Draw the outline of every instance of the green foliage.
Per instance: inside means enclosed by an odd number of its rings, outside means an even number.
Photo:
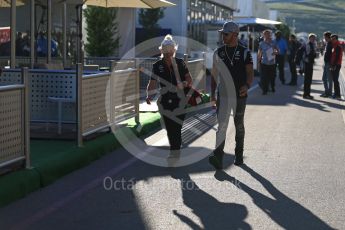
[[[283,23],[282,24],[276,25],[276,29],[281,31],[282,32],[282,36],[287,39],[289,38],[290,33],[290,29],[288,25]],[[278,21],[281,21],[279,18]]]
[[[139,16],[138,21],[139,19],[139,24],[142,25],[142,26],[145,31],[145,33],[141,35],[142,36],[137,38],[137,42],[141,42],[151,38],[159,36],[160,25],[159,27],[158,22],[161,18],[165,17],[164,16],[164,8],[157,8],[155,9],[140,9],[139,12]]]
[[[156,29],[160,28],[157,22],[162,18],[164,17],[164,8],[157,8],[155,9],[140,9],[139,12],[139,24],[143,26],[143,28],[148,29]]]
[[[117,27],[118,25],[115,21],[117,13],[117,9],[113,8],[104,8],[100,7],[88,6],[84,11],[87,27],[87,42],[85,46],[85,49],[89,56],[95,56],[102,57],[111,56],[114,54],[115,50],[119,48],[119,36],[114,37],[114,35],[118,33]]]
[[[318,35],[319,39],[323,37],[323,31],[330,31],[339,34],[340,37],[345,37],[345,24],[343,23],[345,19],[345,0],[315,0],[294,2],[283,0],[278,3],[272,1],[272,3],[267,3],[268,7],[274,10],[278,10],[281,17],[285,18],[285,22],[290,26],[294,25],[293,24],[293,20],[295,20],[296,33],[300,32],[304,32],[308,33],[312,32]]]

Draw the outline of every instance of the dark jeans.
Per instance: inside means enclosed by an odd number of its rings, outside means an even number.
[[[218,98],[217,103],[217,108],[218,129],[216,135],[216,146],[215,155],[222,157],[224,153],[223,151],[225,145],[226,133],[230,117],[231,110],[233,110],[235,115],[234,116],[234,122],[236,131],[235,140],[236,141],[235,154],[236,156],[241,158],[243,155],[244,143],[245,131],[244,122],[244,118],[246,103],[247,98],[237,98],[236,108],[230,108],[230,106],[226,99],[227,98]]]
[[[297,77],[296,64],[294,60],[293,59],[289,59],[289,64],[291,76],[291,80],[290,83],[293,84],[297,84]]]
[[[284,84],[285,82],[284,71],[285,59],[285,55],[277,55],[276,58],[276,64],[278,68],[279,72],[279,77],[280,81]]]
[[[304,67],[305,65],[304,72],[305,70],[304,81],[304,94],[302,95],[306,96],[310,95],[311,90],[311,86],[313,74],[313,63],[310,63],[304,62]]]
[[[339,74],[341,66],[339,65],[337,65],[334,71],[330,71],[332,78],[332,79],[334,83],[334,95],[336,96],[340,96],[340,91],[339,78]]]
[[[327,95],[331,95],[332,93],[332,77],[329,69],[330,67],[329,63],[325,63],[324,66],[322,79],[324,86],[326,96]]]
[[[170,146],[170,150],[178,150],[181,148],[182,140],[182,127],[185,116],[184,114],[182,115],[175,116],[177,117],[175,118],[179,120],[177,121],[171,119],[167,116],[163,115],[163,119],[167,133],[168,138]]]
[[[180,103],[181,99],[179,97],[176,93],[167,92],[160,97],[157,102],[158,108],[159,106],[159,111],[162,117],[163,122],[166,129],[169,142],[170,146],[170,150],[180,150],[182,142],[182,132],[181,134],[183,122],[185,118],[184,108],[181,108],[182,105]]]
[[[275,75],[276,77],[275,70],[275,65],[269,65],[261,64],[261,83],[262,89],[265,94],[268,90],[269,84],[270,84],[272,89],[274,89],[275,85]]]

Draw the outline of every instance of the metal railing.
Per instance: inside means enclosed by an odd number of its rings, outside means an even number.
[[[206,77],[206,55],[207,54],[203,53],[203,59],[189,60],[188,59],[187,55],[185,55],[184,59],[191,75],[193,79],[193,86],[197,89],[203,92],[206,92],[207,87],[206,84],[207,84]]]
[[[29,100],[29,82],[27,81],[28,71],[27,67],[22,69],[23,84],[8,85],[0,86],[0,168],[4,167],[17,162],[25,160],[25,164],[27,168],[30,168],[30,123]]]
[[[83,76],[82,73],[82,68],[80,64],[77,65],[77,92],[78,132],[78,145],[83,146],[83,137],[104,129],[107,128],[113,128],[121,121],[134,117],[136,122],[139,122],[139,74],[137,69],[115,70],[116,62],[112,62],[112,72],[99,73]]]

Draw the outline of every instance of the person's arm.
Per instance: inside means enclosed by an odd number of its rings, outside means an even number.
[[[217,85],[218,77],[219,72],[217,66],[217,56],[216,51],[213,56],[213,64],[211,72],[211,101],[216,101],[215,93]]]
[[[257,59],[259,66],[261,64],[262,58],[262,50],[259,46],[258,52]]]
[[[151,104],[152,98],[153,94],[154,96],[156,92],[157,80],[158,75],[156,75],[157,71],[157,68],[155,64],[154,64],[152,69],[151,78],[147,86],[146,94],[147,94],[146,98],[146,102],[147,104]]]
[[[152,98],[152,94],[153,96],[156,92],[156,85],[157,85],[156,83],[157,81],[153,79],[150,79],[148,84],[147,86],[146,95],[147,93],[146,102],[147,104],[151,104]]]
[[[185,75],[185,81],[183,83],[185,88],[186,87],[191,87],[193,83],[192,78],[189,72],[186,74]]]
[[[184,87],[191,87],[193,83],[192,77],[186,64],[182,59],[182,67],[181,65],[183,75],[184,77],[184,81],[182,82]]]
[[[246,96],[248,92],[248,90],[251,86],[254,78],[254,74],[253,63],[252,57],[250,51],[248,51],[247,57],[245,61],[246,80],[246,84],[242,86],[241,87],[239,93],[240,95],[238,96],[242,97]]]
[[[337,65],[338,63],[338,61],[341,57],[341,53],[342,51],[340,46],[338,44],[335,50],[336,53],[335,58],[335,63],[333,64]]]

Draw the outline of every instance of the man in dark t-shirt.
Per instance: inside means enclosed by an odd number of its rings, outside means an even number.
[[[222,162],[224,154],[224,149],[227,130],[231,111],[234,111],[234,121],[236,130],[236,134],[235,138],[236,142],[235,153],[235,165],[239,165],[243,164],[244,134],[245,134],[244,123],[244,116],[248,89],[249,89],[253,81],[254,74],[253,67],[253,62],[251,54],[249,50],[238,42],[239,26],[235,23],[231,21],[224,23],[223,28],[218,32],[221,32],[224,45],[218,48],[214,53],[212,73],[212,83],[211,100],[216,102],[217,107],[218,129],[216,135],[216,147],[214,151],[214,154],[209,157],[209,162],[217,169],[222,169]],[[216,85],[218,89],[217,99],[216,101],[215,95]]]

